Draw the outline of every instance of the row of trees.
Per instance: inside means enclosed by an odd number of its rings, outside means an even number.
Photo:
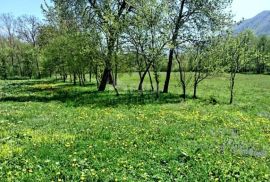
[[[75,84],[84,85],[88,74],[90,82],[94,76],[99,91],[104,91],[108,83],[112,84],[117,94],[117,76],[119,72],[138,72],[139,77],[138,90],[142,91],[145,77],[149,77],[152,89],[156,91],[158,98],[160,91],[160,71],[166,71],[166,79],[164,85],[163,92],[168,93],[171,71],[179,71],[179,82],[182,87],[184,98],[186,97],[186,88],[191,82],[194,88],[193,97],[196,98],[197,90],[199,83],[209,76],[222,72],[230,73],[231,103],[232,101],[235,76],[239,72],[249,72],[264,73],[269,71],[269,63],[270,41],[267,36],[257,37],[250,31],[237,35],[232,35],[229,30],[232,23],[228,9],[232,0],[103,0],[51,0],[50,4],[44,3],[41,7],[45,16],[45,22],[41,23],[38,19],[32,16],[24,16],[16,19],[8,14],[1,15],[0,58],[1,62],[0,75],[3,79],[28,76],[30,78],[34,77],[38,78],[55,75],[60,75],[65,82],[68,78]]]
[[[196,42],[187,46],[180,48],[183,52],[176,51],[175,53],[178,66],[178,70],[180,74],[180,82],[183,90],[184,98],[186,97],[186,88],[191,82],[193,86],[193,98],[197,98],[197,90],[199,83],[208,77],[214,75],[221,73],[229,73],[230,89],[230,103],[232,103],[236,76],[237,73],[269,73],[270,69],[270,39],[265,36],[257,37],[250,31],[245,31],[236,36],[228,33],[228,34],[212,38],[205,41]]]
[[[30,77],[34,76],[40,79],[41,75],[41,70],[39,58],[39,50],[37,45],[37,41],[38,29],[40,25],[40,21],[36,17],[32,16],[23,16],[18,18],[14,18],[11,14],[2,14],[0,17],[0,49],[1,47],[0,56],[0,76],[4,79],[18,77]]]

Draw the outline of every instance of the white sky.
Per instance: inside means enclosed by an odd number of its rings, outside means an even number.
[[[40,8],[40,4],[44,2],[44,0],[0,0],[0,14],[3,13],[8,13],[8,12],[12,13],[16,16],[19,16],[23,14],[32,14],[36,16],[41,18],[43,17]],[[250,18],[256,15],[262,11],[265,10],[270,10],[270,0],[233,0],[232,8],[232,12],[236,15],[234,19],[234,20],[238,21],[239,20],[243,17],[246,19]],[[50,0],[45,1],[50,2]]]
[[[236,15],[234,19],[237,21],[241,20],[243,18],[247,19],[250,18],[254,17],[256,15],[265,10],[270,10],[270,0],[233,0],[232,7],[232,13]]]

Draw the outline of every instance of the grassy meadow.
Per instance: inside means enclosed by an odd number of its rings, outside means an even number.
[[[0,81],[0,181],[98,181],[270,181],[270,75],[237,75],[234,105],[229,105],[228,75],[219,76],[203,81],[199,87],[197,100],[189,99],[184,102],[181,98],[181,89],[177,80],[177,74],[172,75],[170,94],[162,94],[157,101],[154,94],[148,91],[141,95],[135,92],[138,82],[137,74],[119,74],[118,88],[121,96],[116,96],[110,86],[105,93],[98,93],[94,83],[82,87],[47,79],[39,80]],[[146,90],[151,87],[146,79],[145,86]],[[163,83],[165,74],[160,77]],[[191,87],[187,93],[192,94]]]

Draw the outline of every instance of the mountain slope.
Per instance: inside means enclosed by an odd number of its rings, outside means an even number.
[[[266,11],[264,11],[260,13],[254,17],[250,19],[245,20],[241,23],[240,24],[235,26],[234,29],[234,33],[238,34],[239,33],[245,30],[249,29],[253,31],[257,35],[270,35],[270,10]]]

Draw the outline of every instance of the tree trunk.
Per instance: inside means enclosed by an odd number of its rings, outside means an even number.
[[[73,84],[76,85],[76,73],[73,73]]]
[[[186,99],[186,85],[182,83],[183,96],[184,102]]]
[[[66,82],[66,78],[65,74],[63,74],[63,78],[64,84]]]
[[[148,74],[150,82],[151,87],[151,91],[154,91],[154,88],[152,79],[150,71],[148,69]]]
[[[186,86],[187,88],[185,73],[182,67],[180,59],[178,58],[178,54],[176,54],[176,59],[178,64],[179,74],[181,86],[182,86],[183,96],[184,102],[186,99]]]
[[[186,2],[186,0],[182,0],[181,3],[179,13],[177,17],[175,26],[173,35],[171,40],[173,44],[173,46],[176,46],[176,43],[178,36],[179,33],[178,33],[181,27],[182,24],[183,26],[182,17],[183,19],[184,6]],[[171,48],[169,54],[168,64],[167,69],[166,78],[164,86],[163,93],[168,93],[169,85],[171,74],[173,59],[174,52],[174,48]]]
[[[109,38],[108,45],[108,53],[105,62],[105,68],[103,72],[102,78],[99,86],[98,91],[105,91],[106,87],[106,85],[108,82],[113,85],[114,89],[118,96],[118,91],[117,91],[114,79],[112,75],[112,65],[111,67],[112,56],[114,51],[114,47],[116,40],[114,32],[112,32],[112,37]]]
[[[138,88],[139,91],[142,91],[143,90],[142,87],[144,80],[145,77],[147,73],[148,73],[151,66],[151,64],[149,64],[143,74],[142,74]]]
[[[114,77],[115,75],[114,82],[115,80],[115,85],[117,85],[118,73],[118,64],[116,64],[115,67],[115,72]]]
[[[41,74],[39,65],[38,60],[36,57],[36,64],[38,75],[38,79],[41,79]]]
[[[109,79],[109,75],[111,75],[112,74],[110,69],[106,68],[105,67],[103,74],[99,87],[98,91],[105,91],[106,85]]]
[[[89,73],[89,81],[91,84],[92,80],[92,70],[90,68]]]
[[[170,48],[169,57],[168,64],[167,66],[166,77],[164,85],[163,93],[168,93],[169,85],[171,74],[173,60],[174,48],[172,48],[171,50]]]
[[[195,81],[194,86],[193,95],[193,99],[197,99],[197,89],[198,83],[199,82]]]
[[[137,48],[136,49],[136,62],[138,66],[138,71],[139,77],[141,80],[142,76],[141,65],[139,59],[139,52]]]
[[[230,86],[230,102],[228,103],[232,104],[233,103],[234,93],[235,78],[236,74],[235,73],[231,73]]]
[[[96,79],[97,89],[99,86],[99,75],[98,66],[97,64],[95,68],[95,73]]]
[[[159,98],[159,76],[157,71],[154,72],[154,73],[156,84],[156,98]]]
[[[84,72],[82,73],[83,81],[83,86],[86,81],[86,76]]]

